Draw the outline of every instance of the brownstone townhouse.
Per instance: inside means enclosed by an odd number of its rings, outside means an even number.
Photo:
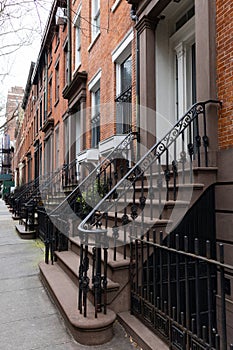
[[[94,345],[106,342],[112,337],[114,323],[117,318],[143,349],[156,349],[162,346],[172,349],[233,349],[232,317],[233,269],[232,251],[233,189],[233,148],[232,85],[233,59],[232,55],[233,9],[230,0],[109,0],[71,1],[55,0],[49,16],[37,62],[31,65],[23,101],[24,119],[18,129],[14,161],[18,188],[11,203],[16,206],[15,213],[45,242],[45,262],[39,263],[43,282],[59,308],[68,327],[79,343]],[[22,210],[13,203],[21,203]]]

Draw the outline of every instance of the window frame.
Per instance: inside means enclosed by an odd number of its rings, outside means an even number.
[[[56,105],[59,100],[60,86],[59,71],[59,60],[58,60],[55,66],[55,103]]]
[[[80,6],[74,19],[74,23],[75,41],[75,49],[74,66],[74,70],[76,70],[80,67],[81,63],[81,8]]]
[[[92,4],[91,19],[91,24],[92,42],[93,42],[100,32],[100,0],[92,0]]]

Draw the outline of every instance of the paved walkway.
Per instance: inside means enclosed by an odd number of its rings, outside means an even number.
[[[91,349],[96,350],[135,350],[136,345],[131,342],[120,325],[117,322],[114,329],[115,335],[112,341],[101,346],[84,346],[75,342],[66,329],[62,319],[58,311],[49,298],[40,281],[38,265],[39,261],[43,260],[43,245],[40,240],[24,240],[20,239],[15,230],[15,224],[4,202],[0,199],[0,348],[6,350],[30,350],[34,349],[53,350],[87,350]]]

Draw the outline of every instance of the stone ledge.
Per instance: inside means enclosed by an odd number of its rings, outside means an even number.
[[[169,348],[165,343],[134,316],[129,313],[131,312],[122,312],[117,315],[118,320],[122,325],[124,327],[126,331],[140,347],[144,350],[168,350]]]
[[[59,309],[63,317],[68,328],[77,342],[86,345],[101,345],[111,340],[113,336],[113,324],[116,319],[116,315],[112,310],[108,310],[106,315],[99,313],[97,318],[95,318],[94,307],[87,299],[87,316],[86,318],[79,312],[77,303],[78,301],[78,288],[59,266],[47,264],[40,262],[39,267],[42,280],[53,300]]]

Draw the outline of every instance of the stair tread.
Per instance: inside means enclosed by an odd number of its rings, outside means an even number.
[[[105,315],[102,313],[98,313],[98,318],[95,318],[95,309],[91,302],[87,298],[87,317],[85,317],[79,312],[77,302],[77,287],[61,268],[56,264],[45,264],[44,262],[40,262],[39,265],[40,271],[51,289],[59,305],[62,309],[69,321],[74,327],[85,330],[92,329],[99,329],[108,326],[114,322],[116,318],[115,314],[112,310],[108,310],[107,314]]]
[[[130,258],[128,257],[127,256],[125,260],[123,254],[119,253],[121,252],[116,252],[116,261],[114,261],[113,257],[114,251],[113,253],[113,249],[109,248],[111,249],[108,249],[108,263],[111,267],[115,268],[119,268],[128,267],[130,262]],[[74,244],[80,246],[80,241],[79,237],[73,237],[68,239]],[[88,250],[92,255],[92,247],[94,246],[88,245]]]
[[[200,189],[204,187],[204,184],[202,183],[177,183],[176,186],[178,188],[190,188]],[[141,190],[141,186],[140,185],[136,185],[135,187],[136,191],[140,191]],[[174,188],[172,180],[171,182],[168,186],[169,189],[173,189]],[[148,189],[151,187],[148,185],[144,185],[144,189]],[[162,188],[162,190],[166,190],[167,189],[166,185],[163,185]],[[158,188],[153,186],[152,186],[154,190],[158,190]]]
[[[163,206],[178,205],[186,205],[190,202],[189,201],[181,200],[170,200],[172,199],[167,200],[161,199],[161,204],[165,205]],[[152,204],[155,205],[159,205],[159,199],[152,199]],[[147,205],[150,204],[151,201],[148,197],[145,204]],[[118,200],[117,203],[121,203],[125,201],[123,198],[122,198]],[[139,199],[135,199],[135,203],[139,204]],[[132,204],[132,202],[127,201],[127,204]]]
[[[156,218],[150,219],[150,217],[146,216],[144,216],[144,223],[147,224],[152,225],[153,223],[153,226],[158,225],[165,225],[171,223],[172,223],[172,221],[168,219],[162,219]],[[115,216],[115,212],[108,212],[108,216],[113,217]],[[140,216],[134,220],[136,223],[140,221],[139,220]],[[130,218],[128,218],[132,221],[134,221]],[[121,213],[122,215],[124,214],[122,213]]]
[[[80,260],[80,256],[78,255],[74,252],[70,250],[68,251],[60,251],[62,252],[55,251],[56,256],[68,267],[77,278],[78,280],[78,276],[79,272],[78,269]],[[107,284],[107,288],[110,289],[114,289],[114,288],[118,289],[119,287],[119,283],[113,282],[111,279],[107,278],[108,283]],[[88,276],[90,279],[90,284],[91,282],[91,271],[89,268],[88,272]]]

